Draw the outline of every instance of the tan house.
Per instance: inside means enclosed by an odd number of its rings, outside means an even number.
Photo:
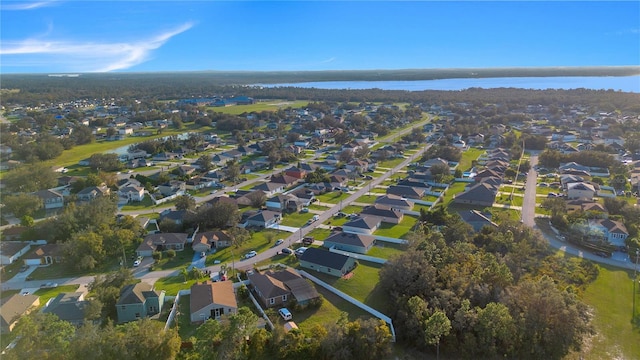
[[[202,252],[207,252],[213,248],[219,248],[231,246],[232,240],[230,236],[223,231],[211,231],[207,232],[199,233],[194,236],[192,245],[192,249],[197,253]]]
[[[1,305],[0,306],[0,332],[4,334],[11,332],[15,326],[20,317],[27,314],[40,305],[39,297],[31,294],[24,295],[18,294],[14,294]]]
[[[232,281],[225,281],[217,282],[205,281],[207,282],[193,284],[191,288],[190,301],[190,317],[191,323],[203,322],[210,318],[214,319],[218,319],[224,315],[237,313],[238,307]]]

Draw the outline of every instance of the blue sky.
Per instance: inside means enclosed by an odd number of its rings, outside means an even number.
[[[640,65],[640,1],[609,2],[588,1],[547,2],[423,1],[419,2],[353,1],[316,2],[312,1],[63,1],[21,1],[3,0],[0,5],[0,73],[193,71],[210,70],[344,70],[367,69],[446,68]]]

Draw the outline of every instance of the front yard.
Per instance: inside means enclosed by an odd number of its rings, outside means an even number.
[[[318,201],[324,203],[338,204],[341,200],[347,199],[350,195],[349,193],[340,191],[335,191],[337,192],[330,192],[320,195],[317,196]]]
[[[373,233],[376,235],[394,238],[405,238],[412,229],[418,219],[414,216],[408,215],[404,215],[402,221],[398,224],[382,223],[380,227]]]
[[[305,213],[296,212],[294,213],[283,213],[283,218],[280,224],[286,226],[297,227],[301,227],[307,223],[307,221],[311,219],[315,214],[309,212]]]

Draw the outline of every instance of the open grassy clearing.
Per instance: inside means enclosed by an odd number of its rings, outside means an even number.
[[[413,227],[417,221],[417,217],[409,215],[404,215],[402,221],[398,224],[382,223],[378,229],[374,233],[374,235],[384,236],[388,237],[397,238],[402,238],[406,237]]]
[[[35,295],[39,296],[40,308],[44,307],[49,300],[56,297],[61,293],[65,293],[76,292],[78,288],[78,285],[62,285],[54,288],[42,288],[34,292],[34,296]]]
[[[404,161],[405,160],[404,156],[403,158],[397,158],[383,161],[379,163],[379,167],[388,168],[392,168],[398,165]]]
[[[262,252],[272,247],[274,242],[278,239],[288,237],[292,233],[271,229],[265,229],[258,232],[254,232],[249,240],[245,241],[240,247],[233,246],[220,249],[213,254],[207,256],[206,262],[206,266],[214,265],[214,261],[218,260],[222,263],[226,263],[229,265],[235,258],[235,267],[244,267],[252,262],[249,260],[245,260],[241,258],[249,251],[254,250],[258,252]],[[273,234],[273,239],[270,243],[267,239],[267,234]]]
[[[46,266],[41,266],[36,269],[28,276],[34,280],[40,280],[55,279],[71,277],[93,275],[97,275],[117,270],[121,267],[120,263],[121,257],[114,258],[107,258],[92,271],[86,272],[79,271],[73,268],[72,264],[60,263],[56,263]],[[134,248],[126,249],[126,256],[128,257],[134,253]],[[132,266],[131,261],[127,265]],[[32,251],[36,251],[32,247]]]
[[[367,253],[366,255],[381,258],[388,259],[395,255],[403,253],[406,249],[406,245],[387,242],[377,240],[375,244]]]
[[[495,199],[495,203],[500,204],[504,204],[514,206],[522,206],[523,202],[523,198],[524,197],[515,195],[515,193],[512,197],[510,194],[498,194]]]
[[[194,254],[194,252],[190,246],[186,246],[184,250],[180,251],[176,251],[176,256],[170,259],[166,256],[166,252],[163,252],[163,256],[160,260],[156,260],[153,266],[153,270],[162,270],[177,269],[182,268],[191,264]]]
[[[599,265],[599,274],[597,279],[587,287],[582,296],[582,300],[593,308],[593,323],[596,333],[589,341],[585,350],[580,354],[573,353],[567,358],[573,360],[582,359],[637,359],[640,355],[640,292],[640,283],[636,288],[635,300],[636,304],[636,321],[634,327],[633,320],[633,272],[606,265]],[[563,253],[562,256],[571,256]]]
[[[375,195],[363,195],[355,200],[355,202],[371,204],[374,204],[376,199],[379,197]]]
[[[452,200],[454,195],[463,192],[465,188],[468,183],[462,182],[454,182],[454,183],[450,185],[442,199],[442,203],[446,206],[450,205],[449,204]]]
[[[313,230],[309,232],[306,236],[308,236],[312,237],[316,240],[323,240],[327,238],[331,233],[330,229],[326,229],[318,228],[318,227]]]
[[[179,291],[188,289],[199,280],[188,279],[185,283],[183,275],[177,275],[175,276],[170,276],[158,279],[155,283],[154,288],[159,291],[164,290],[167,296],[176,296]],[[183,305],[184,298],[181,296],[180,304]],[[183,313],[188,317],[189,312]],[[188,300],[186,303],[188,308]]]
[[[301,213],[297,212],[295,213],[284,213],[283,218],[281,222],[282,225],[287,226],[297,227],[301,227],[307,223],[311,218],[315,215],[311,213]]]
[[[360,260],[356,268],[352,277],[348,279],[339,278],[329,275],[312,271],[309,272],[315,276],[341,291],[376,309],[385,312],[387,304],[386,300],[387,296],[381,293],[379,285],[379,271],[382,265]]]
[[[325,194],[319,195],[315,198],[317,198],[319,202],[326,203],[337,204],[342,200],[347,199],[350,195],[350,194],[346,192],[330,192]]]
[[[331,209],[329,207],[313,204],[311,204],[308,208],[311,210],[324,211]]]
[[[463,170],[461,171],[466,171],[470,169],[473,160],[477,160],[480,155],[485,152],[485,150],[473,148],[471,148],[463,152],[462,157],[459,163],[457,168]]]
[[[307,106],[308,101],[295,101],[277,100],[273,100],[263,101],[248,105],[237,105],[225,107],[208,107],[205,109],[220,113],[236,115],[246,113],[268,111],[276,111],[282,108],[301,108]]]
[[[129,203],[123,206],[121,210],[124,211],[129,211],[140,210],[152,207],[154,204],[149,195],[145,195],[142,201]]]

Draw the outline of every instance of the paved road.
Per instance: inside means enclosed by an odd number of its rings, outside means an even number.
[[[530,157],[530,162],[531,168],[529,171],[526,179],[525,190],[522,207],[521,218],[524,224],[531,227],[535,226],[534,217],[535,219],[536,195],[537,173],[533,167],[538,163],[538,155],[534,155]]]

